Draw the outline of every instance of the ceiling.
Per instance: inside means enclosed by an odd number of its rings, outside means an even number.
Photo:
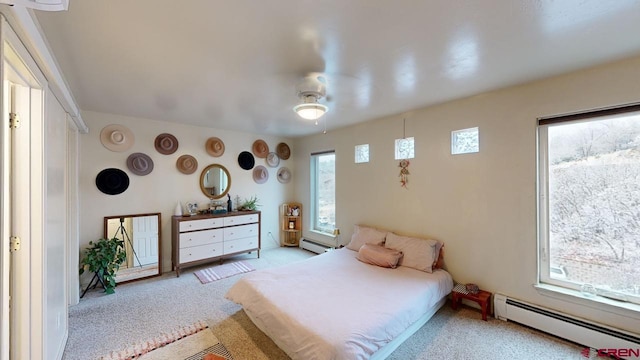
[[[37,18],[81,111],[93,111],[225,129],[293,137],[317,133],[442,102],[640,54],[640,0],[520,0],[430,0],[343,0],[335,1],[279,0],[262,1],[248,0],[71,0],[67,11],[53,12],[35,11]],[[322,72],[327,80],[327,96],[320,101],[331,109],[318,123],[300,118],[291,110],[299,101],[295,88],[307,73]]]

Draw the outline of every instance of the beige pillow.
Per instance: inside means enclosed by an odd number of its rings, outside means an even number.
[[[441,246],[439,242],[435,240],[415,238],[397,235],[391,232],[386,235],[385,247],[400,251],[404,254],[397,265],[404,266],[430,273],[433,271],[433,265],[437,262]]]
[[[387,268],[396,268],[399,260],[403,256],[402,252],[393,249],[385,248],[384,246],[368,244],[364,244],[358,251],[357,259],[365,263]]]
[[[381,245],[385,242],[385,238],[388,232],[378,230],[374,228],[360,225],[354,225],[354,232],[351,238],[351,241],[345,246],[349,249],[355,251],[359,251],[360,247],[365,244]]]

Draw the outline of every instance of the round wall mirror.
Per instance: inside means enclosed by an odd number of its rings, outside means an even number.
[[[228,170],[223,166],[219,164],[211,164],[202,171],[200,178],[200,186],[203,193],[206,196],[211,199],[218,199],[226,196],[229,190],[231,182],[231,178]]]

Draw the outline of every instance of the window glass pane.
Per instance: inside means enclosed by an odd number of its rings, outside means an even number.
[[[409,159],[414,158],[414,140],[413,136],[408,138],[396,139],[395,142],[395,160],[405,159]]]
[[[564,123],[548,126],[547,148],[548,200],[548,230],[547,237],[549,253],[548,268],[548,280],[577,289],[595,287],[597,294],[628,301],[640,302],[640,115],[632,114],[613,118],[582,122]]]
[[[332,233],[335,226],[335,153],[331,152],[312,156],[313,160],[312,163],[316,167],[313,169],[314,177],[313,192],[314,214],[313,225],[314,229],[323,232]]]
[[[479,131],[478,127],[473,128],[464,129],[451,132],[451,154],[459,154],[479,152]]]
[[[369,162],[369,145],[367,144],[364,144],[360,145],[356,145],[355,148],[355,163],[365,163]]]

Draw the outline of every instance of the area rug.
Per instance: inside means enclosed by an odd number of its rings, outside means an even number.
[[[236,261],[236,262],[220,265],[205,269],[194,272],[194,274],[200,281],[203,284],[218,280],[243,273],[250,272],[256,269],[248,263],[241,261]]]
[[[176,329],[168,333],[164,333],[152,339],[132,345],[119,351],[114,351],[107,355],[100,358],[100,360],[130,360],[134,359],[143,360],[164,360],[168,359],[177,360],[201,360],[208,355],[216,359],[234,359],[222,343],[218,340],[205,322],[200,321],[194,324]]]

